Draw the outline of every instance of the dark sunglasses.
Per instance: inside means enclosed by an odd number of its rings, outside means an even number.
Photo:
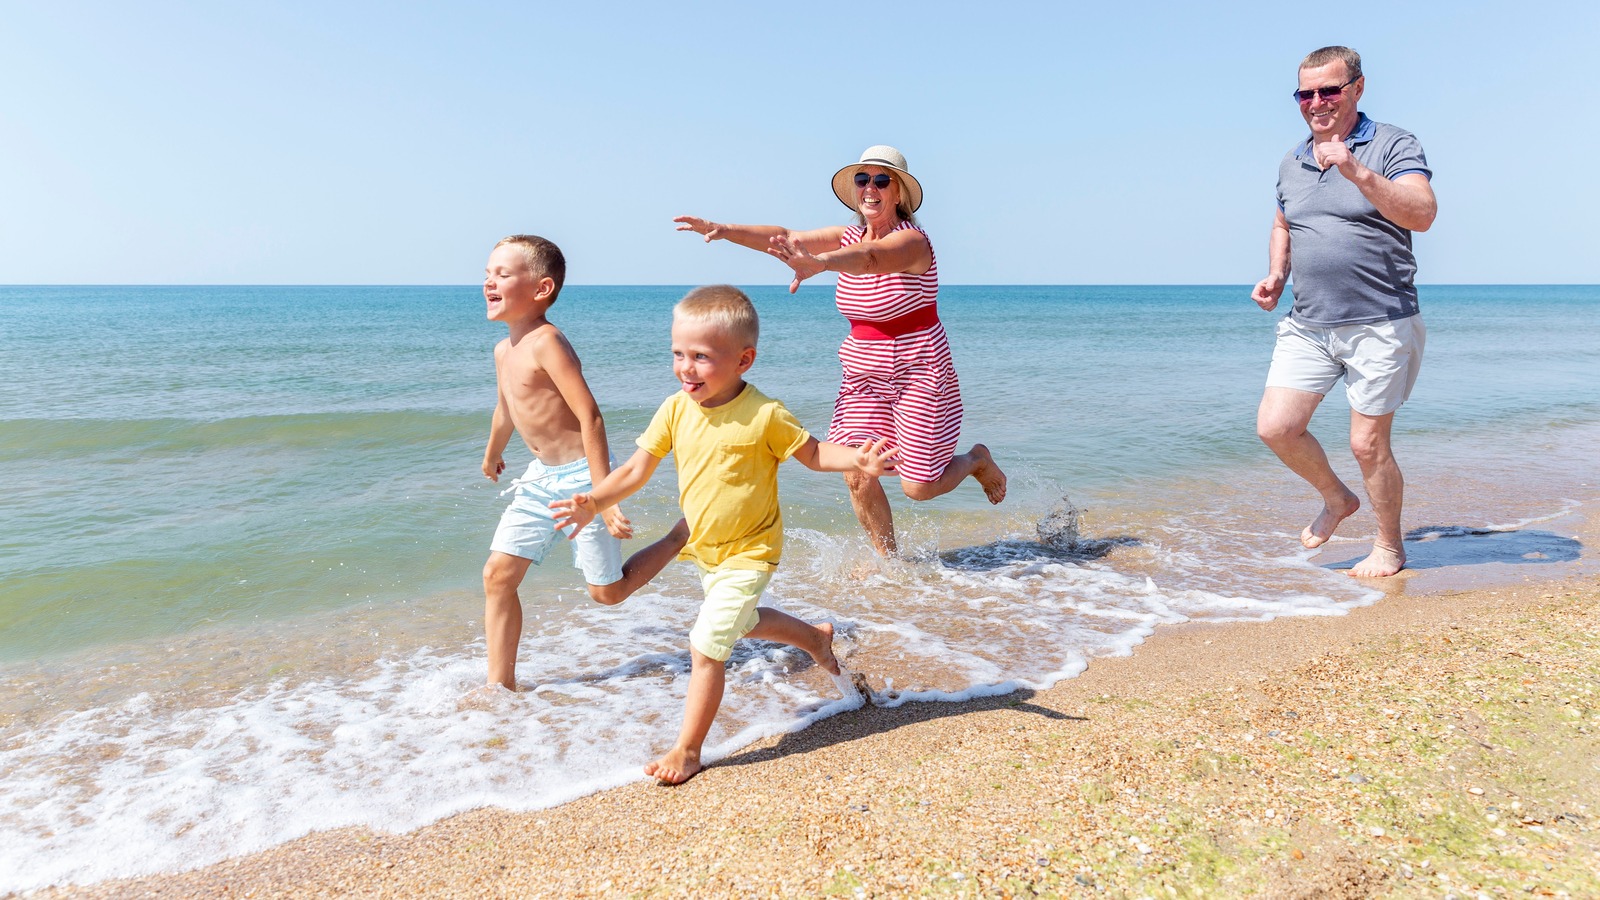
[[[1297,102],[1304,103],[1310,101],[1315,96],[1319,97],[1324,100],[1331,100],[1341,95],[1343,91],[1358,79],[1352,79],[1341,86],[1328,86],[1311,89],[1295,90],[1293,95]]]
[[[854,176],[854,183],[859,188],[865,188],[869,182],[881,190],[887,188],[893,179],[890,175],[884,174],[870,175],[861,171]]]

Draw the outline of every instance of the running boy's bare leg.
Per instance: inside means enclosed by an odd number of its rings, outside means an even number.
[[[488,684],[498,684],[512,691],[516,690],[515,668],[523,615],[517,590],[530,564],[531,560],[492,550],[483,570],[485,597],[485,625],[488,660]]]
[[[666,755],[644,767],[644,772],[666,783],[679,785],[702,770],[701,755],[703,744],[720,705],[725,685],[725,663],[711,659],[691,647],[692,668],[683,724],[676,744]],[[774,609],[759,608],[757,625],[745,637],[784,643],[806,651],[820,667],[834,675],[839,674],[839,666],[832,650],[833,626],[829,623],[814,625]]]
[[[816,664],[832,675],[839,675],[839,666],[832,649],[834,630],[831,623],[812,624],[775,609],[759,607],[757,623],[745,637],[787,644],[806,651]]]
[[[629,557],[623,566],[623,576],[619,581],[606,585],[588,585],[589,593],[595,601],[605,605],[615,605],[622,602],[650,581],[674,560],[688,541],[689,531],[686,520],[680,519],[665,536]]]
[[[720,705],[725,685],[725,663],[708,657],[691,647],[692,667],[684,718],[676,745],[661,758],[644,766],[644,773],[668,784],[681,784],[703,769],[700,759],[703,744]]]
[[[1301,535],[1302,545],[1309,549],[1319,547],[1330,538],[1340,523],[1360,508],[1360,500],[1335,474],[1320,443],[1307,430],[1311,418],[1322,398],[1321,394],[1289,388],[1267,387],[1258,410],[1257,435],[1280,459],[1284,464],[1318,491],[1325,506]]]

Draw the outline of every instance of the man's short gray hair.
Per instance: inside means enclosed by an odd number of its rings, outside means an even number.
[[[1337,60],[1345,63],[1348,76],[1351,81],[1362,77],[1361,56],[1349,47],[1335,45],[1318,49],[1309,54],[1300,65],[1300,69],[1317,68],[1327,65]]]

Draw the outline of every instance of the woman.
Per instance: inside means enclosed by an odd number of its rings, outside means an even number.
[[[1007,479],[984,445],[976,443],[968,453],[954,455],[962,418],[960,391],[947,338],[936,312],[937,264],[929,239],[912,216],[922,203],[922,185],[907,171],[905,157],[892,146],[869,146],[856,164],[843,167],[832,178],[834,194],[857,214],[857,224],[796,232],[777,226],[728,225],[688,216],[677,217],[678,228],[768,253],[787,263],[795,273],[789,289],[792,294],[804,280],[827,270],[839,273],[835,304],[852,325],[839,351],[843,375],[827,440],[854,446],[886,436],[902,451],[896,465],[904,495],[919,502],[948,493],[969,476],[978,481],[992,504],[1004,500]],[[877,479],[858,473],[845,474],[855,512],[880,555],[897,551],[889,500]]]

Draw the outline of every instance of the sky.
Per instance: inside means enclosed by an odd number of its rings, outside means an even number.
[[[1346,44],[1362,53],[1367,80],[1361,111],[1416,133],[1426,150],[1441,208],[1434,228],[1416,237],[1421,283],[1600,283],[1600,194],[1589,158],[1600,146],[1592,45],[1600,30],[1600,2],[1342,4],[1142,2],[844,4],[664,3],[0,2],[0,284],[477,284],[492,243],[510,232],[540,233],[564,247],[571,284],[787,284],[788,268],[760,253],[674,231],[673,215],[808,228],[847,223],[850,214],[830,193],[830,176],[874,143],[898,146],[927,194],[918,217],[932,238],[945,284],[1252,284],[1264,274],[1278,160],[1308,132],[1291,97],[1299,59],[1321,45]]]

